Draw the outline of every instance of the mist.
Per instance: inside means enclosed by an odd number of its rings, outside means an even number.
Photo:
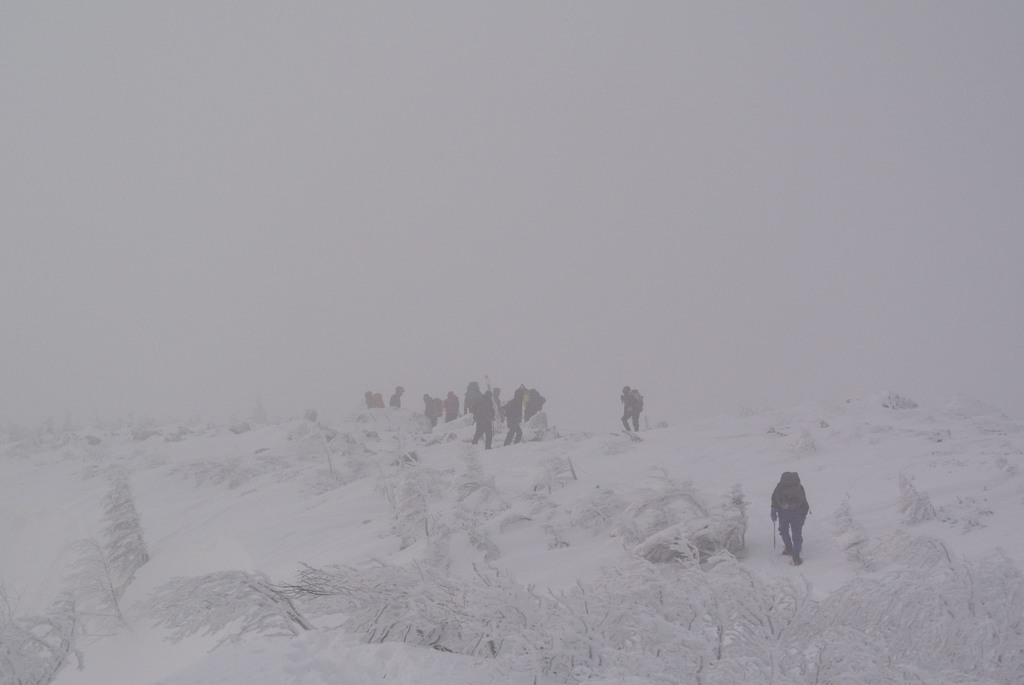
[[[405,387],[404,406],[422,410],[421,395],[462,394],[469,381],[538,388],[559,428],[617,430],[622,385],[641,388],[650,420],[677,421],[740,408],[842,399],[892,390],[931,403],[962,392],[1024,417],[1024,268],[1024,63],[1024,5],[933,3],[761,6],[593,3],[272,4],[179,2],[156,4],[4,4],[0,13],[0,421],[35,422],[51,417],[246,415],[260,401],[271,415],[343,415],[361,406],[363,393]]]

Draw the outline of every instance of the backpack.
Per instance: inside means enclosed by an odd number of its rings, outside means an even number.
[[[780,480],[778,492],[778,500],[780,508],[789,511],[802,509],[806,504],[805,496],[797,472],[784,472]]]
[[[640,392],[636,389],[632,389],[630,392],[630,398],[636,411],[643,411],[643,397]]]

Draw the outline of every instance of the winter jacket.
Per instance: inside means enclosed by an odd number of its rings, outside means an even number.
[[[472,382],[467,386],[467,390],[465,394],[463,407],[465,413],[474,413],[475,406],[482,397],[478,382]]]
[[[526,394],[526,388],[520,387],[514,393],[512,398],[505,406],[505,415],[506,419],[509,424],[518,424],[522,422],[523,417],[524,403],[523,399]]]
[[[471,410],[474,416],[474,421],[478,424],[486,422],[492,422],[495,417],[495,411],[491,393],[490,391],[484,393],[480,400],[475,403]]]
[[[452,392],[450,390],[443,403],[446,421],[449,421],[458,416],[459,408],[459,401],[457,396]]]
[[[810,509],[804,489],[796,472],[783,472],[779,482],[773,492],[771,500],[772,515],[776,515],[782,511],[795,512],[803,516],[807,515]]]

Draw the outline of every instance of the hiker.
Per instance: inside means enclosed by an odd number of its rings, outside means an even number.
[[[474,381],[469,383],[464,397],[463,410],[464,414],[475,413],[474,410],[475,404],[481,399],[482,395],[479,385],[479,383]]]
[[[441,400],[437,398],[433,398],[428,394],[426,392],[423,396],[424,406],[425,404],[424,414],[431,423],[432,428],[437,426],[438,419],[441,415],[440,405]]]
[[[524,411],[523,422],[528,421],[541,410],[546,400],[535,388],[528,390]]]
[[[364,394],[365,403],[368,410],[374,408],[373,399],[373,395],[372,391],[367,390]]]
[[[802,529],[806,516],[811,512],[797,472],[784,472],[772,494],[771,503],[771,518],[773,522],[778,521],[779,532],[784,544],[783,554],[791,556],[793,565],[799,565],[803,562],[800,555],[802,546]]]
[[[482,396],[478,402],[473,407],[472,411],[476,425],[476,431],[472,442],[475,446],[481,437],[485,437],[485,449],[491,449],[492,445],[493,431],[493,421],[495,413],[492,397],[492,392],[488,389]]]
[[[527,391],[525,386],[521,385],[514,393],[512,399],[504,406],[504,411],[508,426],[508,430],[504,441],[504,445],[521,442],[523,438],[521,424],[524,411],[524,401]]]
[[[389,402],[390,407],[397,408],[401,408],[401,397],[404,392],[404,388],[401,386],[396,386],[395,393],[391,397]]]
[[[639,429],[639,416],[643,408],[643,397],[637,389],[624,386],[622,391],[621,400],[624,406],[624,413],[622,417],[622,422],[626,431],[630,432],[630,420],[632,421],[633,431],[638,433]]]
[[[383,397],[381,393],[373,393],[372,398],[372,403],[371,408],[378,408],[382,409],[385,407]]]
[[[449,391],[443,403],[445,422],[450,422],[459,416],[459,400],[453,391]]]

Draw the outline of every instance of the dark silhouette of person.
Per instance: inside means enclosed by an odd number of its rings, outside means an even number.
[[[476,426],[476,431],[473,439],[472,444],[476,445],[481,437],[485,437],[485,449],[491,449],[492,445],[493,431],[493,422],[495,415],[494,406],[492,400],[492,394],[489,390],[482,394],[481,400],[476,402],[472,409]]]
[[[372,391],[367,390],[364,394],[365,402],[367,408],[370,409],[374,408],[373,395]]]
[[[805,492],[797,472],[784,472],[772,494],[771,503],[771,518],[773,522],[777,520],[779,532],[784,544],[783,554],[792,556],[793,565],[801,565],[802,537],[802,528],[810,509]]]
[[[431,427],[436,427],[438,420],[441,415],[441,400],[437,398],[432,398],[429,394],[425,393],[423,396],[424,406],[424,414],[431,423]]]
[[[444,419],[446,423],[452,421],[459,416],[459,400],[453,391],[449,391],[444,401]]]
[[[404,388],[401,386],[397,386],[394,393],[391,397],[389,403],[390,407],[397,408],[401,408],[401,397],[404,392]]]
[[[464,413],[474,413],[474,408],[477,402],[481,399],[482,395],[479,385],[479,383],[474,381],[469,383],[464,397],[463,410]]]
[[[527,393],[527,389],[521,385],[514,393],[512,398],[504,407],[505,415],[508,426],[508,430],[504,441],[504,445],[522,442],[523,436],[521,425],[524,411],[524,399]]]
[[[621,398],[624,408],[624,412],[622,418],[622,422],[626,431],[630,431],[630,419],[633,426],[632,431],[639,432],[639,416],[643,408],[643,400],[642,396],[637,389],[632,389],[628,386],[624,386]]]

